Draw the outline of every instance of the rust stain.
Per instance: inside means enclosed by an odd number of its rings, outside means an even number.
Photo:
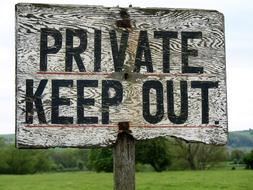
[[[126,28],[130,28],[130,29],[132,28],[130,18],[129,12],[128,14],[127,9],[121,9],[120,12],[120,16],[122,20],[117,20],[116,22],[116,26],[119,27]]]
[[[128,134],[132,132],[129,128],[130,128],[129,122],[119,122],[118,124],[119,132],[117,133],[124,133],[122,132],[127,133],[128,133]]]
[[[130,20],[120,20],[116,21],[116,26],[119,27],[127,28],[131,28],[131,24]]]

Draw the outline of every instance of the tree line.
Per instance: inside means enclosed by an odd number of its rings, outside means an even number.
[[[159,172],[166,170],[204,170],[216,167],[221,163],[229,161],[235,164],[245,164],[246,168],[253,169],[253,149],[250,153],[246,153],[240,150],[235,150],[230,153],[228,151],[224,146],[219,146],[207,145],[200,143],[188,143],[179,139],[175,139],[158,138],[154,139],[136,142],[136,171],[145,171],[145,169],[153,170]],[[112,148],[80,149],[72,149],[68,148],[62,149],[58,148],[54,149],[41,149],[37,150],[33,149],[16,149],[14,145],[6,143],[3,138],[0,137],[0,173],[5,174],[29,174],[41,172],[76,171],[81,171],[85,170],[101,172],[113,172],[113,165]]]

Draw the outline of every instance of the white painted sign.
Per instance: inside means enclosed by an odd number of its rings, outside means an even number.
[[[174,136],[188,140],[216,144],[225,144],[227,137],[227,111],[224,32],[224,16],[217,11],[205,10],[169,9],[153,9],[105,7],[29,4],[16,4],[16,131],[18,147],[78,147],[107,146],[115,142],[119,130],[118,123],[123,122],[129,122],[129,132],[137,139],[146,139],[161,136]]]

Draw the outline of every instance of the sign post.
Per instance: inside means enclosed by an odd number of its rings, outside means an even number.
[[[224,21],[223,15],[215,10],[144,8],[129,8],[90,6],[27,4],[16,4],[16,147],[22,148],[75,147],[102,147],[114,145],[115,189],[134,189],[134,140],[149,139],[161,136],[172,136],[191,141],[203,142],[209,144],[225,144],[227,140],[227,106],[225,52]],[[126,181],[131,184],[131,188],[126,186]]]
[[[129,134],[128,133],[129,124],[124,122],[119,124],[119,127],[121,131],[118,135],[115,145],[113,147],[113,162],[114,184],[114,189],[117,190],[134,190],[135,188],[135,141],[133,137]]]

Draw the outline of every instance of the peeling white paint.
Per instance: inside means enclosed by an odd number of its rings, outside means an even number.
[[[129,39],[123,73],[114,73],[113,60],[108,30],[118,30],[118,38],[124,29],[116,27],[115,22],[121,19],[119,13],[121,9],[117,7],[104,7],[53,5],[19,4],[16,7],[16,53],[17,57],[16,84],[16,134],[18,147],[79,147],[108,146],[113,144],[116,140],[118,132],[117,122],[130,122],[130,129],[133,136],[136,140],[154,138],[160,136],[172,136],[184,139],[188,141],[198,141],[210,144],[225,144],[227,139],[227,109],[224,32],[224,19],[222,14],[217,11],[177,9],[143,9],[131,7],[127,9],[133,27],[129,31]],[[102,30],[102,50],[101,63],[102,71],[111,75],[61,75],[39,74],[40,46],[40,29],[45,27],[54,28],[62,32],[63,40],[62,49],[56,54],[48,55],[48,72],[64,72],[65,48],[64,40],[66,28],[81,28],[87,30],[88,40],[88,46],[82,57],[87,71],[92,72],[94,65],[94,29]],[[81,125],[55,126],[50,124],[51,110],[51,79],[66,79],[77,80],[92,79],[100,81],[98,87],[85,91],[87,97],[95,99],[95,105],[86,110],[89,115],[98,116],[99,121],[97,126]],[[189,114],[186,123],[177,126],[168,120],[166,113],[167,106],[166,91],[164,94],[164,104],[165,114],[161,122],[151,125],[143,119],[142,106],[142,85],[145,80],[160,80],[166,90],[166,80],[173,80],[175,84],[175,109],[178,113],[180,109],[180,101],[179,80],[188,80]],[[43,103],[48,124],[40,125],[35,112],[34,117],[33,126],[25,124],[25,96],[26,88],[25,79],[33,79],[36,87],[40,80],[46,77],[49,81],[43,95]],[[123,101],[119,106],[110,107],[110,125],[101,125],[101,80],[111,80],[109,79],[121,80],[124,91]],[[204,68],[204,74],[181,74],[181,40],[180,31],[202,31],[202,39],[189,40],[189,48],[198,49],[198,57],[189,57],[189,65],[200,66]],[[154,70],[157,75],[149,76],[143,68],[139,74],[133,72],[139,30],[147,30],[148,34]],[[171,62],[171,74],[162,75],[162,40],[154,38],[153,33],[157,30],[179,31],[178,39],[173,39],[170,44]],[[209,124],[201,125],[201,90],[190,88],[190,81],[219,81],[219,88],[209,90]],[[73,117],[76,124],[76,83],[74,82],[73,88],[61,90],[61,96],[66,96],[71,99],[71,105],[60,107],[60,115]],[[123,80],[124,71],[129,73],[129,80]],[[78,69],[74,61],[73,71],[78,73]],[[151,96],[151,102],[155,102],[155,98]],[[151,113],[156,109],[151,106]],[[74,44],[79,44],[78,39]],[[219,120],[219,124],[214,123]]]

